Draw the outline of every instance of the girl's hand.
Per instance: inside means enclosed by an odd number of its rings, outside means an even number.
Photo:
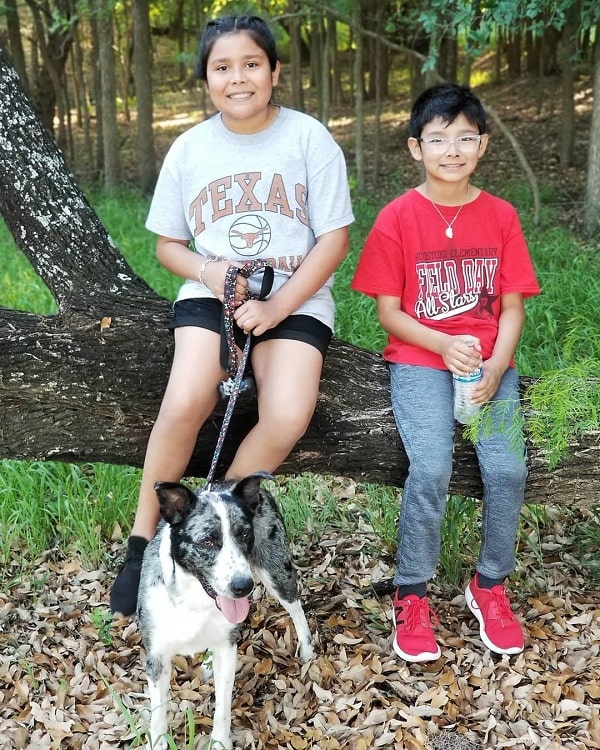
[[[479,339],[468,335],[458,335],[456,336],[448,336],[444,347],[441,354],[445,364],[449,371],[458,375],[464,375],[472,372],[482,366],[481,346]]]
[[[236,261],[222,260],[221,261],[209,262],[205,264],[202,273],[202,281],[207,288],[222,302],[224,302],[224,288],[227,269],[232,265],[240,269],[244,265]],[[248,287],[248,280],[238,274],[236,278],[234,305],[237,307],[245,301],[247,297]]]
[[[265,300],[248,300],[241,304],[234,313],[234,317],[238,326],[246,333],[252,333],[255,335],[260,335],[266,331],[276,326],[283,318],[277,309],[275,300],[271,299]]]

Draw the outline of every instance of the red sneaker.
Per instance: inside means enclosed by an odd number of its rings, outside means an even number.
[[[510,604],[504,585],[497,585],[489,589],[483,589],[478,587],[478,575],[476,574],[465,590],[466,603],[479,622],[480,626],[480,636],[484,644],[492,651],[499,654],[514,654],[522,652],[524,648],[524,636],[520,625],[511,610]]]
[[[395,626],[394,630],[393,647],[396,654],[403,659],[410,662],[416,662],[433,661],[440,657],[441,652],[433,634],[432,623],[439,624],[437,616],[430,609],[428,597],[419,598],[416,594],[411,594],[400,600],[396,589],[393,606],[393,613]]]

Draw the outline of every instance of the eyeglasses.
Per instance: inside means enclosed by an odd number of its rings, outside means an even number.
[[[482,134],[476,135],[466,135],[453,139],[446,139],[437,137],[417,138],[417,141],[425,145],[433,152],[442,154],[450,150],[451,144],[464,153],[472,153],[478,150],[481,140]]]

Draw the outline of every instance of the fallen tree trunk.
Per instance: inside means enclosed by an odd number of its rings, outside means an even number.
[[[127,315],[112,316],[111,326],[102,331],[99,318],[83,328],[64,325],[64,321],[5,311],[0,317],[0,455],[10,458],[78,462],[93,461],[141,466],[147,440],[166,384],[172,353],[172,340],[164,325],[169,303],[163,302],[163,312],[136,303]],[[350,477],[360,481],[403,486],[408,464],[398,436],[390,407],[387,368],[378,355],[334,339],[325,365],[318,405],[309,430],[280,469],[280,474],[312,473]],[[530,446],[526,500],[532,502],[565,502],[589,505],[597,500],[600,483],[600,448],[597,434],[589,434],[581,442],[572,444],[568,455],[551,471],[542,453]],[[481,483],[474,447],[458,433],[451,492],[480,498]],[[207,476],[224,410],[217,410],[200,434],[188,473],[192,476]],[[235,410],[221,457],[221,468],[226,467],[242,438],[256,421],[254,406],[245,405]],[[531,382],[522,378],[523,389]]]
[[[109,237],[23,93],[17,77],[0,48],[0,210],[18,244],[51,291],[58,305],[57,316],[42,316],[0,308],[0,455],[5,458],[142,465],[147,440],[165,388],[172,355],[172,339],[165,326],[170,305],[133,273]],[[326,362],[318,406],[308,432],[279,471],[284,474],[307,472],[351,477],[362,481],[402,486],[406,475],[406,459],[396,432],[389,401],[387,370],[379,355],[334,340]],[[540,451],[530,447],[527,500],[534,502],[567,502],[587,505],[597,500],[600,481],[598,433],[587,434],[552,471]],[[458,435],[451,492],[480,497],[481,483],[473,447]],[[205,477],[211,461],[223,413],[215,413],[200,433],[188,474]],[[248,409],[236,408],[221,458],[222,467],[228,464],[238,444],[257,418],[253,406]]]

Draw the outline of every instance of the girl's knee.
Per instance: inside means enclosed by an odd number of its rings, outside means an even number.
[[[187,425],[199,429],[202,424],[208,417],[215,407],[217,399],[216,396],[212,399],[199,399],[191,395],[177,394],[164,399],[161,405],[157,421],[165,428],[171,427],[175,429],[181,428]]]
[[[286,408],[277,413],[269,412],[269,414],[263,414],[259,415],[259,425],[272,435],[279,442],[283,442],[294,445],[306,433],[312,416],[312,411],[308,414],[306,410],[296,409],[292,407]]]

